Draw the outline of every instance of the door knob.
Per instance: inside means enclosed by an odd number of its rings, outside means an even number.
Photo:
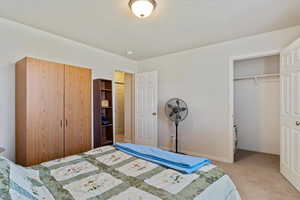
[[[153,112],[152,115],[155,116],[158,114],[155,112]]]
[[[300,121],[296,121],[296,126],[300,126]]]

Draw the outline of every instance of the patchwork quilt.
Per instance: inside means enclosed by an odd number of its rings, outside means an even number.
[[[199,169],[196,173],[190,174],[184,174],[132,156],[117,150],[112,146],[105,146],[88,152],[56,160],[43,163],[26,169],[33,189],[33,196],[27,196],[21,199],[70,200],[83,200],[87,199],[92,200],[152,200],[186,200],[199,199],[199,195],[207,188],[225,175],[222,169],[212,164],[207,165]]]

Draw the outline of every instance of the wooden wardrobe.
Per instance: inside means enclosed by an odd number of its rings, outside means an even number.
[[[91,70],[87,68],[76,67],[27,57],[16,63],[16,162],[21,165],[26,166],[34,165],[43,162],[83,152],[91,149]]]

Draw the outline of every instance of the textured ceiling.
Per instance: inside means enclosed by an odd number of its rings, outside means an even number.
[[[128,0],[2,0],[0,8],[0,16],[12,20],[52,33],[99,48],[133,59],[139,60],[220,42],[238,38],[289,27],[300,24],[300,0],[294,0],[182,0],[157,0],[158,6],[151,17],[144,19],[138,19],[131,13],[128,7]],[[133,51],[133,55],[127,55],[128,50]]]

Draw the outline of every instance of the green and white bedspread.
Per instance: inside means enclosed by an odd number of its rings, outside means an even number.
[[[44,163],[26,169],[30,175],[29,178],[35,189],[34,194],[36,199],[77,200],[88,199],[92,200],[96,199],[105,200],[143,200],[190,200],[194,199],[199,200],[208,200],[217,198],[209,195],[214,195],[219,192],[220,198],[215,200],[239,200],[238,194],[233,184],[229,187],[223,187],[222,182],[224,178],[228,178],[220,167],[210,164],[202,168],[194,174],[184,174],[129,155],[117,150],[112,146],[105,146],[88,152]],[[214,191],[213,184],[217,185],[221,183],[220,191]],[[211,190],[210,194],[205,194]]]

